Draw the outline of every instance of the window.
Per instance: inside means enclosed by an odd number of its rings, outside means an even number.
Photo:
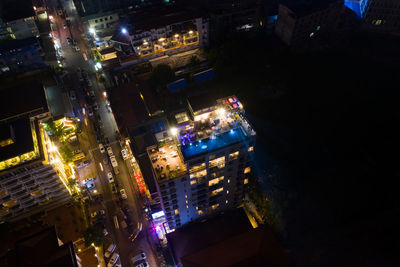
[[[214,204],[216,205],[212,205],[211,208],[213,210],[217,209],[219,206],[219,204]]]
[[[198,215],[202,215],[203,213],[203,211],[202,210],[198,210]]]
[[[194,166],[189,169],[189,173],[191,173],[204,169],[206,165],[205,163],[201,163],[201,164]]]
[[[108,21],[108,18],[107,17],[103,20]]]
[[[197,183],[196,179],[192,180],[191,179],[190,184],[193,185]]]
[[[175,209],[174,212],[175,215],[178,215],[179,214],[179,210],[177,209]]]
[[[98,20],[95,20],[95,23],[98,23]]]
[[[236,152],[229,154],[229,160],[233,160],[238,158],[239,154],[239,151],[236,151]]]
[[[190,178],[195,178],[193,177],[199,178],[207,175],[207,170],[205,169],[201,171],[200,171],[190,174]]]
[[[225,203],[228,204],[228,200],[226,200]]]
[[[244,184],[247,184],[248,182],[248,178],[245,178],[244,180]]]
[[[229,194],[229,190],[227,190],[226,193]]]
[[[212,167],[218,166],[218,168],[224,168],[225,166],[225,156],[223,156],[216,159],[212,160],[209,161],[209,165],[210,169]]]
[[[223,187],[222,187],[220,188],[219,188],[215,190],[212,191],[210,195],[210,196],[214,196],[223,191]]]
[[[224,176],[218,178],[216,178],[209,181],[209,186],[211,186],[217,184],[224,179]]]
[[[100,22],[103,22],[103,19],[100,19]]]
[[[113,19],[111,15],[110,18],[111,21]]]
[[[254,151],[254,147],[252,146],[248,148],[248,152],[250,152]]]
[[[244,174],[250,173],[251,169],[251,167],[246,167],[244,170]]]

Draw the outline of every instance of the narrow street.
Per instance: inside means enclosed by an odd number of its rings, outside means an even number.
[[[142,251],[146,252],[150,266],[159,266],[156,254],[154,232],[143,214],[143,204],[134,178],[130,177],[129,170],[121,154],[121,147],[117,128],[113,114],[107,107],[107,99],[103,85],[97,82],[96,75],[87,38],[83,30],[83,26],[72,1],[60,1],[65,10],[69,23],[57,13],[58,0],[48,0],[49,13],[53,16],[54,30],[53,34],[59,39],[62,51],[63,61],[63,66],[66,72],[60,76],[65,93],[70,96],[72,90],[76,96],[76,100],[69,96],[69,101],[72,107],[74,115],[82,121],[82,132],[78,135],[80,149],[91,162],[78,170],[81,183],[89,178],[94,178],[95,190],[90,193],[93,199],[89,208],[89,213],[102,209],[106,212],[104,221],[108,233],[105,237],[105,241],[103,251],[105,252],[109,244],[113,243],[117,245],[116,251],[120,256],[121,266],[133,266],[130,259]],[[118,164],[119,174],[115,174],[106,151],[102,154],[99,148],[99,143],[103,144],[105,148],[111,147]],[[143,224],[143,229],[134,242],[130,242],[128,230],[132,234],[137,230],[139,223]],[[112,172],[117,190],[117,194],[113,193],[107,177],[107,172]],[[121,223],[124,218],[123,210],[127,211],[127,216],[130,223],[126,229],[122,229]],[[125,188],[127,196],[126,200],[122,200],[119,191]],[[83,80],[78,71],[82,70],[87,74],[87,78],[90,82]],[[68,41],[67,38],[74,40],[79,48],[78,52]],[[114,216],[118,216],[119,230],[114,223]]]

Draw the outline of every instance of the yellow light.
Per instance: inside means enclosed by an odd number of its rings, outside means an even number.
[[[179,37],[179,34],[175,34],[174,37],[177,38]]]
[[[192,29],[190,32],[189,30],[189,34],[193,34],[193,33]]]
[[[166,39],[164,38],[159,38],[159,41],[162,42]]]
[[[217,110],[217,112],[220,116],[224,116],[226,112],[227,111],[223,108],[221,108]]]

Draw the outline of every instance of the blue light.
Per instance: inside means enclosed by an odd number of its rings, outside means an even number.
[[[125,34],[127,33],[127,29],[126,28],[122,28],[121,31],[124,35]]]
[[[233,128],[232,130],[231,128],[230,133],[233,134],[234,132]]]
[[[201,141],[203,140],[199,140],[199,143],[203,142]]]
[[[190,141],[190,146],[192,146],[192,143]]]

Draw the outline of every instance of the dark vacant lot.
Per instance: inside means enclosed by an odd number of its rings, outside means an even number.
[[[400,217],[397,182],[400,178],[399,158],[400,140],[399,123],[400,41],[396,38],[352,33],[333,38],[330,46],[307,52],[293,51],[282,47],[276,40],[246,36],[209,52],[219,76],[213,90],[225,92],[234,92],[242,99],[247,113],[258,133],[257,159],[259,172],[263,179],[266,189],[273,193],[276,210],[282,214],[282,239],[297,266],[390,266],[395,265],[399,247],[398,228]]]

